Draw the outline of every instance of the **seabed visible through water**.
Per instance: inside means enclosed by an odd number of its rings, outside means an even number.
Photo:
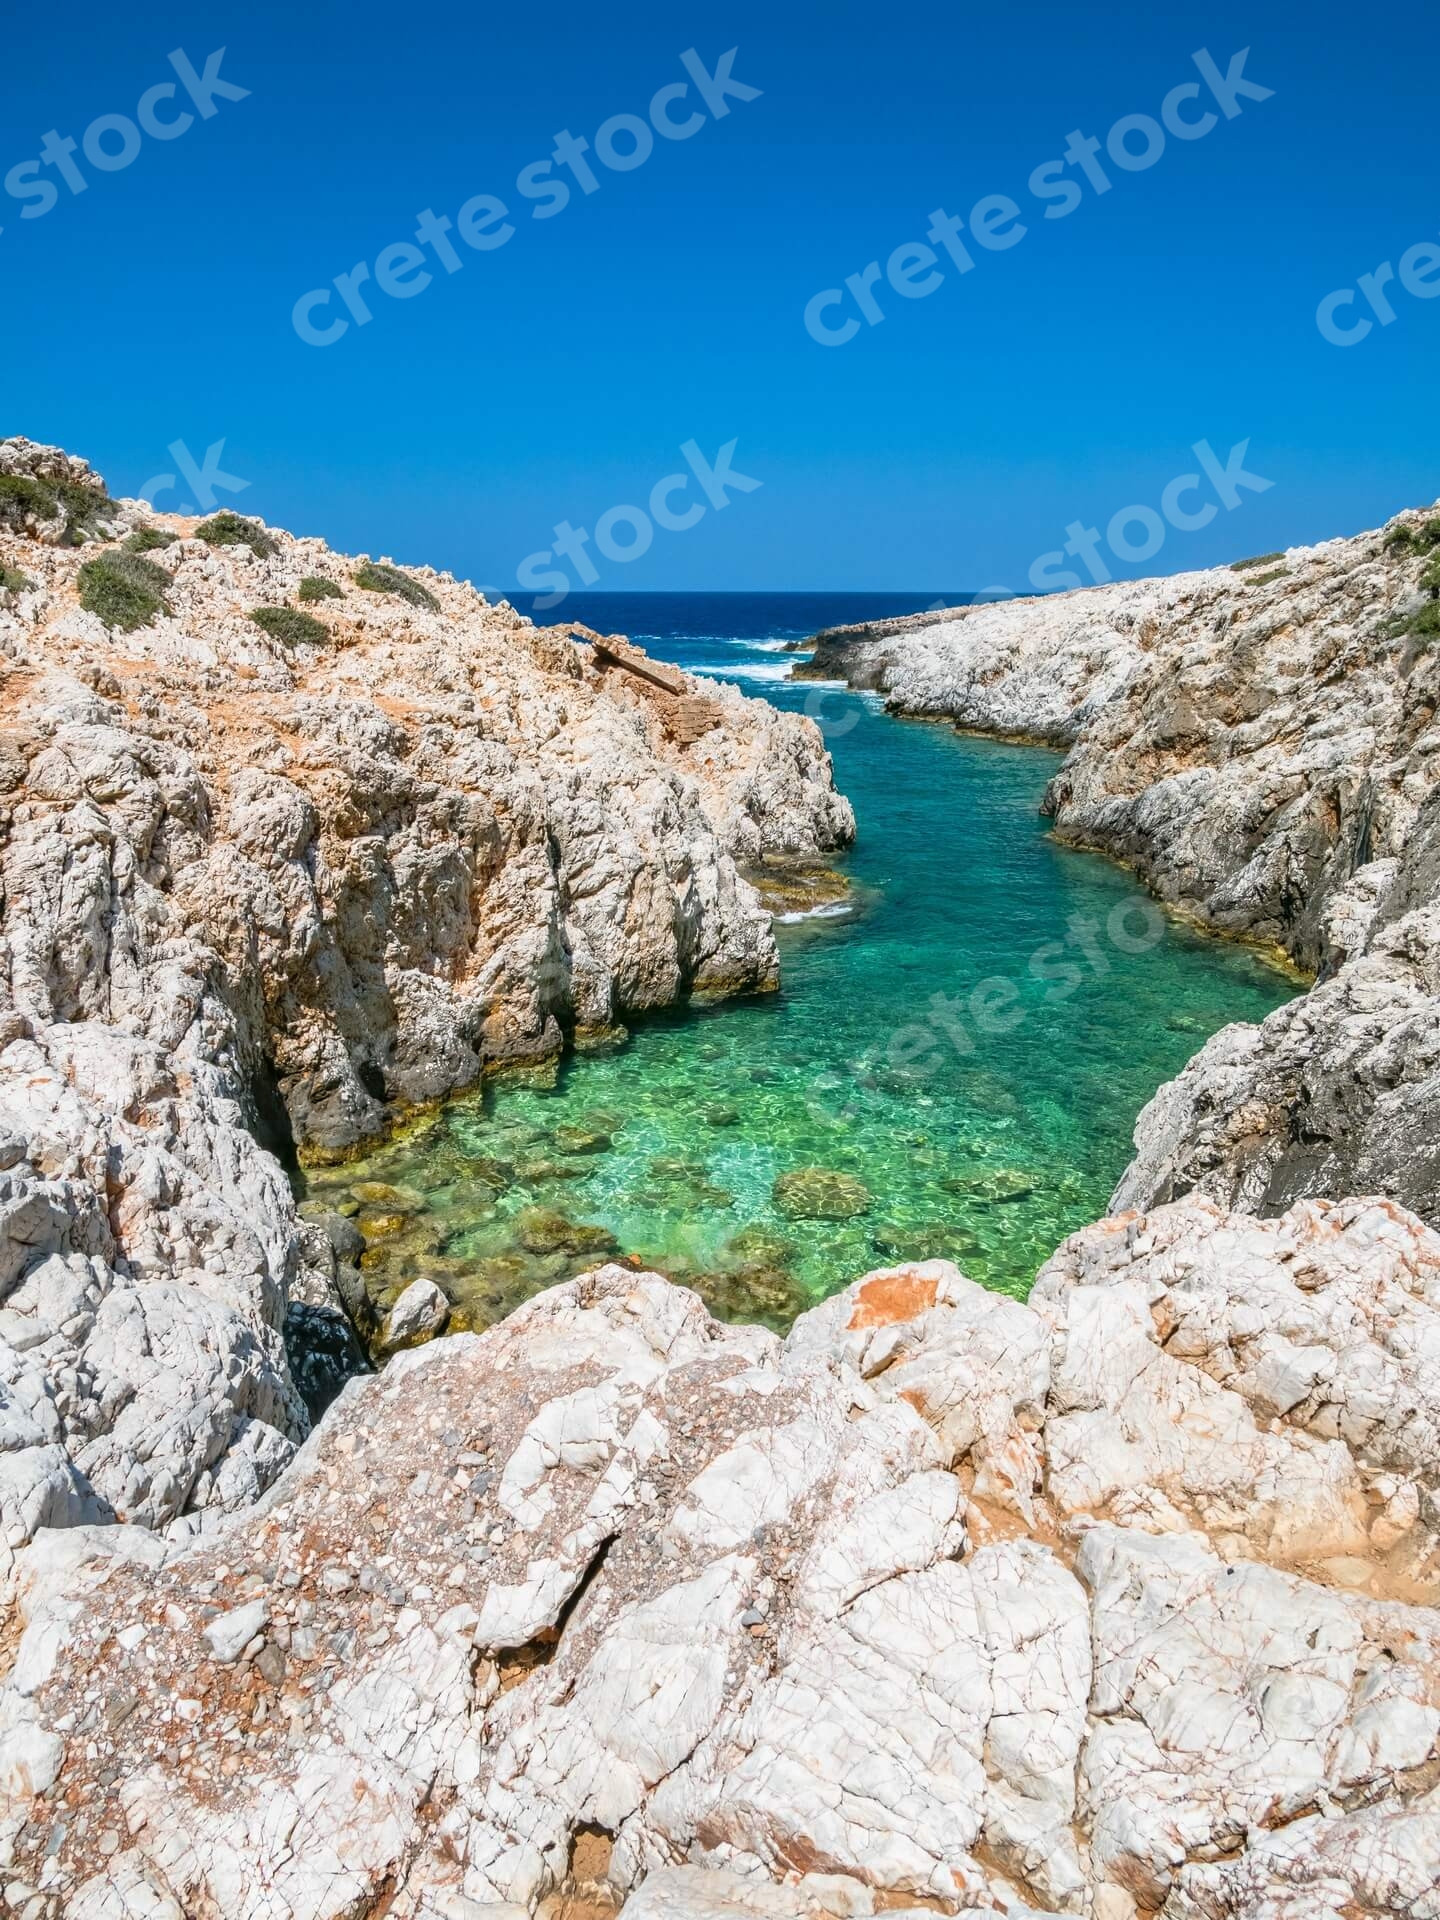
[[[540,1288],[622,1252],[700,1290],[721,1316],[786,1325],[794,1314],[875,1266],[935,1256],[953,1259],[976,1281],[1024,1298],[1039,1267],[1065,1235],[1105,1212],[1142,1104],[1223,1024],[1263,1018],[1298,986],[1259,954],[1160,917],[1136,880],[1107,861],[1057,845],[1037,809],[1060,755],[888,718],[869,697],[829,691],[822,705],[838,783],[856,806],[860,840],[840,865],[853,885],[847,908],[777,926],[784,984],[778,994],[645,1020],[617,1051],[571,1057],[549,1073],[500,1079],[411,1125],[368,1159],[304,1176],[307,1205],[353,1214],[366,1238],[363,1271],[379,1312],[419,1274],[435,1279],[455,1304],[452,1325],[489,1325]],[[564,617],[631,635],[654,655],[727,677],[785,707],[803,708],[810,687],[787,684],[783,644],[833,622],[913,609],[928,596],[614,596],[567,604]],[[977,1026],[971,995],[984,980],[986,1020]]]

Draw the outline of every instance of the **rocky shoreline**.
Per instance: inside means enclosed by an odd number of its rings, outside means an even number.
[[[1425,632],[1428,520],[1286,556],[1283,568],[1151,582],[822,640],[811,671],[884,687],[895,707],[1071,746],[1049,798],[1061,833],[1134,863],[1161,897],[1219,929],[1281,944],[1320,982],[1258,1029],[1227,1028],[1142,1114],[1124,1212],[1066,1240],[1023,1306],[932,1260],[870,1274],[777,1334],[718,1323],[690,1291],[614,1263],[549,1288],[488,1331],[430,1340],[329,1396],[361,1363],[345,1311],[349,1224],[298,1217],[283,1160],[348,1155],[403,1104],[423,1104],[686,996],[773,986],[776,946],[752,872],[782,909],[825,894],[824,858],[854,833],[816,727],[581,630],[539,629],[444,575],[353,557],[228,514],[201,525],[111,500],[83,461],[15,439],[0,451],[0,1516],[6,1659],[0,1702],[0,1899],[28,1920],[639,1920],[781,1920],[985,1910],[1106,1920],[1385,1920],[1440,1914],[1440,1243],[1434,1218],[1436,669]],[[391,1308],[394,1347],[441,1325],[428,1295]]]
[[[446,576],[352,558],[230,514],[202,524],[110,499],[85,461],[16,439],[0,443],[0,885],[0,1270],[12,1420],[0,1484],[1,1557],[45,1526],[114,1516],[154,1527],[243,1507],[272,1482],[307,1431],[306,1409],[285,1358],[286,1328],[312,1407],[361,1362],[343,1310],[344,1247],[298,1217],[280,1158],[342,1156],[383,1131],[396,1108],[438,1100],[496,1066],[536,1060],[678,998],[773,988],[779,969],[770,918],[739,864],[808,862],[849,842],[855,827],[814,724],[701,682],[652,684],[638,648],[607,652],[584,630],[542,630]]]
[[[1410,511],[1380,530],[1210,571],[936,613],[822,634],[799,677],[842,680],[883,693],[890,710],[1069,749],[1044,801],[1060,838],[1122,860],[1177,912],[1209,929],[1278,949],[1317,980],[1313,990],[1253,1028],[1225,1028],[1139,1116],[1135,1159],[1113,1198],[1118,1209],[1202,1194],[1226,1206],[1273,1215],[1303,1197],[1376,1192],[1440,1223],[1440,797],[1438,512]]]

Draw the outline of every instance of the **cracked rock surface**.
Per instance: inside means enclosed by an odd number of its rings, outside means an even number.
[[[113,1519],[191,1532],[263,1493],[360,1356],[336,1291],[336,1250],[298,1218],[277,1151],[342,1152],[383,1126],[391,1103],[439,1099],[495,1062],[555,1054],[573,1034],[685,996],[774,986],[778,967],[769,917],[736,864],[835,849],[854,832],[816,726],[725,689],[700,689],[665,707],[637,676],[599,668],[581,632],[545,631],[430,568],[398,575],[411,598],[359,589],[354,560],[272,529],[250,544],[213,545],[190,521],[111,501],[85,461],[14,438],[0,443],[0,560],[11,583],[0,591],[0,1593],[14,1556],[40,1527]],[[115,559],[121,537],[142,526],[171,540],[146,552],[167,606],[130,632],[81,607],[81,569]],[[278,640],[249,617],[256,608],[294,606],[302,578],[329,581],[319,639]],[[396,1332],[409,1340],[434,1319],[432,1302]]]
[[[5,1872],[48,1915],[480,1918],[624,1911],[644,1920],[743,1920],[971,1910],[1175,1920],[1394,1920],[1440,1914],[1440,1575],[1435,1433],[1440,1416],[1440,1238],[1389,1202],[1304,1203],[1270,1223],[1197,1202],[1105,1220],[1064,1243],[1024,1307],[937,1261],[873,1274],[801,1318],[788,1338],[712,1322],[693,1293],[615,1265],[543,1293],[491,1331],[433,1342],[350,1386],[261,1503],[187,1542],[118,1526],[43,1533],[18,1564],[23,1630],[0,1706]]]
[[[1408,626],[1427,603],[1424,551],[1395,537],[1428,526],[1435,513],[1406,512],[1382,531],[1291,550],[1270,567],[1222,568],[933,614],[822,635],[807,672],[881,689],[895,710],[948,716],[969,729],[1048,741],[1070,751],[1045,800],[1061,838],[1123,859],[1174,909],[1212,928],[1281,948],[1320,984],[1258,1026],[1224,1028],[1140,1115],[1135,1157],[1113,1205],[1151,1205],[1199,1192],[1228,1206],[1274,1215],[1302,1197],[1382,1192],[1440,1225],[1440,649]]]

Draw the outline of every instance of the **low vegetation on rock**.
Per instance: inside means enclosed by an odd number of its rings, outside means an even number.
[[[1440,514],[1416,525],[1401,523],[1392,528],[1385,538],[1383,545],[1386,552],[1402,555],[1427,552],[1440,544]]]
[[[18,533],[46,527],[63,520],[65,529],[61,544],[76,545],[98,536],[103,525],[116,511],[116,504],[103,492],[73,480],[49,478],[22,473],[0,472],[0,525]]]
[[[258,558],[268,558],[278,552],[278,543],[258,521],[224,510],[199,525],[195,530],[196,536],[217,547],[246,546]]]
[[[439,612],[439,601],[429,590],[396,567],[381,563],[365,562],[352,577],[356,585],[369,592],[398,596],[412,606],[434,612]]]
[[[125,551],[137,554],[166,549],[175,543],[177,536],[161,528],[150,526],[142,526],[134,529],[122,543]]]
[[[158,614],[171,611],[167,593],[171,583],[169,575],[153,562],[123,548],[106,552],[81,566],[78,578],[81,607],[96,615],[112,630],[131,631],[150,624]]]
[[[322,576],[309,575],[302,579],[298,591],[298,598],[303,602],[314,602],[327,599],[344,599],[343,589],[335,583]]]
[[[298,609],[286,606],[262,606],[251,611],[249,618],[273,638],[288,646],[303,644],[325,644],[330,637],[329,630],[320,621]]]
[[[26,590],[33,584],[27,577],[17,570],[0,563],[0,591],[15,593]]]
[[[1238,573],[1271,566],[1275,563],[1283,560],[1285,556],[1283,552],[1276,551],[1233,563],[1230,570]]]

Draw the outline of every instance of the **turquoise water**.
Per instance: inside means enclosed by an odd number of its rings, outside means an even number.
[[[697,1286],[722,1313],[783,1323],[800,1308],[878,1264],[937,1255],[956,1259],[973,1278],[1021,1297],[1061,1237],[1101,1213],[1127,1160],[1138,1108],[1222,1024],[1262,1018],[1298,987],[1256,955],[1166,920],[1122,869],[1055,844],[1036,809],[1059,754],[959,736],[945,726],[887,718],[871,698],[786,684],[785,638],[871,611],[848,595],[833,609],[772,597],[610,597],[605,607],[564,610],[696,670],[723,670],[745,688],[823,718],[839,784],[856,806],[860,838],[841,865],[853,887],[844,908],[777,927],[784,982],[779,994],[648,1022],[618,1051],[572,1059],[544,1075],[494,1083],[413,1129],[364,1163],[310,1175],[310,1200],[356,1213],[368,1240],[365,1267],[377,1308],[421,1272],[447,1289],[461,1322],[483,1324],[612,1247]]]

